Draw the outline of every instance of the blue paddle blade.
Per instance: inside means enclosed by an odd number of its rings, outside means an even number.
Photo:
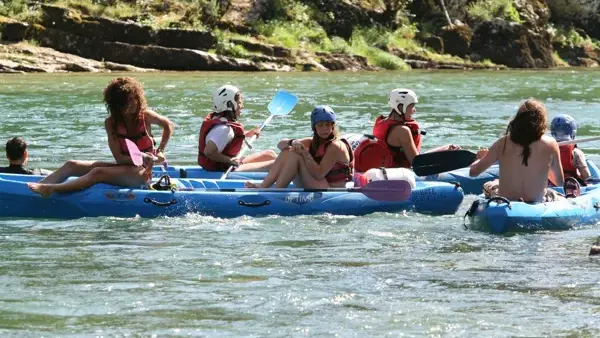
[[[293,109],[298,101],[297,96],[285,91],[281,90],[277,92],[277,93],[273,99],[269,104],[267,108],[271,115],[286,115],[290,113]]]

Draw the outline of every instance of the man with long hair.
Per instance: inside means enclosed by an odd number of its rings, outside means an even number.
[[[560,158],[559,146],[554,138],[544,135],[547,127],[547,114],[546,109],[542,103],[533,99],[527,99],[519,108],[513,119],[509,122],[505,136],[500,138],[487,150],[480,150],[478,154],[479,160],[473,163],[470,168],[470,176],[476,176],[482,173],[494,163],[499,160],[500,176],[497,188],[497,194],[510,200],[520,200],[530,203],[541,202],[548,199],[546,192],[549,174],[552,174],[554,183],[561,186],[565,183]],[[493,189],[494,182],[483,188],[488,190]]]

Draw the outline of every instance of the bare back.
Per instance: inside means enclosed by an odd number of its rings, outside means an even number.
[[[485,157],[472,165],[472,173],[477,174],[482,172],[495,162],[499,160],[500,178],[498,194],[511,200],[517,200],[521,198],[527,202],[538,202],[542,201],[548,181],[550,171],[558,181],[554,183],[562,185],[564,181],[558,145],[554,139],[548,136],[544,136],[539,140],[530,144],[530,154],[527,167],[523,163],[523,147],[512,141],[506,136],[499,139],[494,143]]]
[[[553,164],[560,166],[560,156],[557,154],[558,146],[553,138],[544,135],[541,139],[530,144],[531,154],[528,160],[528,166],[523,165],[523,147],[511,141],[509,137],[505,137],[500,143],[501,147],[498,149],[498,159],[500,163],[500,175],[499,194],[509,199],[514,200],[521,198],[525,201],[530,202],[537,202],[542,201],[547,185],[549,173]],[[506,144],[504,149],[504,141],[505,139]]]

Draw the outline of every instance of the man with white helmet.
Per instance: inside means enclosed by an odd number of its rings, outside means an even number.
[[[356,170],[363,172],[369,169],[378,167],[395,168],[400,167],[411,168],[414,157],[420,153],[422,140],[420,136],[426,133],[421,131],[419,125],[412,117],[416,111],[415,106],[418,101],[416,93],[409,89],[393,89],[388,96],[388,105],[392,110],[386,118],[382,115],[376,119],[372,134],[378,140],[365,140],[354,150]],[[436,148],[430,151],[456,150],[461,148],[452,144]]]
[[[199,143],[198,162],[205,170],[214,171],[227,171],[230,166],[237,166],[236,171],[260,171],[267,170],[276,157],[275,151],[269,150],[253,154],[243,158],[236,158],[242,149],[244,138],[260,134],[260,129],[257,127],[249,131],[245,131],[243,125],[238,121],[243,105],[243,97],[241,92],[237,87],[230,85],[225,85],[216,89],[212,96],[213,112],[206,116],[200,129]]]
[[[583,151],[575,144],[559,146],[561,162],[565,178],[572,177],[576,179],[583,184],[589,179],[591,175]],[[567,114],[563,114],[555,117],[551,122],[551,134],[557,142],[568,141],[574,140],[577,132],[577,124],[573,117]]]

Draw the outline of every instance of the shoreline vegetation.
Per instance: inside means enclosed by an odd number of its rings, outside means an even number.
[[[597,67],[600,62],[600,1],[574,0],[122,0],[0,0],[0,73],[44,72],[97,72],[120,71],[305,71],[447,69],[487,69],[581,67]]]

